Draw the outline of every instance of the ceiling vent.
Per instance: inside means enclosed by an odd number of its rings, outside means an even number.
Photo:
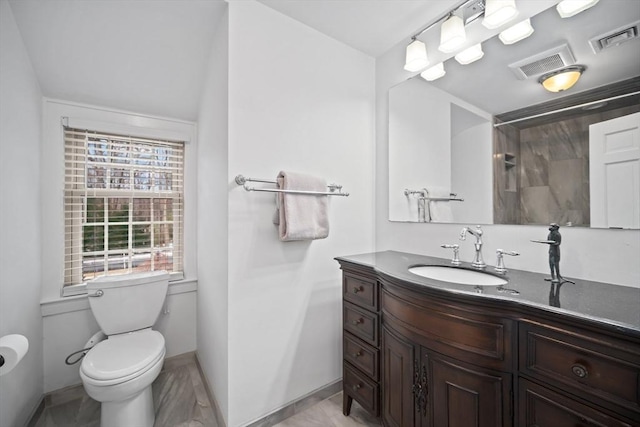
[[[589,40],[589,43],[594,53],[598,54],[602,51],[629,41],[639,37],[639,31],[640,21],[636,21],[636,22],[619,28],[602,35],[600,35]]]
[[[519,80],[523,80],[541,75],[576,63],[575,59],[567,44],[559,46],[510,64],[509,67]]]

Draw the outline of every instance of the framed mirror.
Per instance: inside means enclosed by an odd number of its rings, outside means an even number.
[[[390,221],[521,224],[545,224],[557,222],[565,226],[584,226],[614,228],[639,228],[640,214],[640,185],[640,158],[633,160],[634,152],[640,154],[638,130],[631,129],[640,119],[634,113],[640,112],[640,40],[638,34],[640,11],[635,0],[600,0],[593,8],[567,19],[561,18],[553,6],[530,18],[535,33],[514,45],[505,45],[496,37],[483,41],[484,58],[467,65],[460,65],[451,58],[445,62],[446,76],[428,83],[418,75],[392,88],[389,93],[389,217]],[[512,66],[526,64],[562,49],[568,50],[575,64],[585,66],[585,71],[573,88],[559,93],[548,92],[538,82],[541,73],[522,78]],[[616,157],[615,166],[592,172],[590,162],[590,128],[622,116],[632,116],[625,141],[620,140],[620,130],[594,131],[615,136],[604,143],[631,154],[623,163]],[[592,201],[594,192],[601,192],[596,202]]]

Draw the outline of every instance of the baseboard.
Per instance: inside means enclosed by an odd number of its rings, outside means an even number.
[[[37,423],[44,410],[45,406],[45,395],[43,394],[40,399],[40,400],[39,404],[35,406],[35,407],[32,411],[31,415],[28,419],[28,421],[26,425],[26,427],[34,427]]]
[[[208,379],[203,370],[198,356],[198,351],[194,352],[196,365],[198,369],[203,382],[204,387],[208,397],[212,405],[212,409],[218,425],[218,427],[226,427],[226,423],[222,414],[222,412],[214,395],[210,386]]]

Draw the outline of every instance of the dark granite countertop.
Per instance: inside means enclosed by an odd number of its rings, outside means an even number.
[[[579,279],[565,278],[576,283],[565,283],[559,286],[548,281],[549,275],[511,269],[504,275],[497,275],[509,281],[503,287],[490,286],[476,287],[472,285],[461,285],[423,277],[409,272],[409,268],[418,265],[439,265],[453,267],[447,259],[419,255],[393,251],[379,252],[337,257],[337,261],[346,262],[373,268],[378,273],[399,279],[412,285],[427,287],[455,294],[460,294],[472,297],[507,301],[549,312],[569,316],[591,322],[636,336],[640,336],[640,289]],[[469,263],[464,263],[459,268],[475,269]],[[489,273],[493,273],[493,266],[488,266],[485,271]]]

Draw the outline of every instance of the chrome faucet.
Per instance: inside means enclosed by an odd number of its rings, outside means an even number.
[[[441,247],[447,249],[453,249],[453,257],[451,261],[452,266],[453,265],[461,265],[461,261],[459,259],[459,245],[457,244],[442,244]]]
[[[475,251],[475,256],[471,266],[481,269],[486,267],[486,264],[483,259],[482,254],[482,244],[483,246],[482,238],[483,232],[480,225],[477,225],[475,230],[468,227],[464,227],[461,231],[460,236],[460,240],[466,240],[466,234],[468,233],[476,237],[476,242],[474,243]]]
[[[504,274],[508,271],[505,266],[503,258],[503,255],[516,256],[521,255],[517,252],[513,251],[506,251],[502,249],[497,249],[496,252],[497,257],[496,262],[495,271],[500,274]]]

